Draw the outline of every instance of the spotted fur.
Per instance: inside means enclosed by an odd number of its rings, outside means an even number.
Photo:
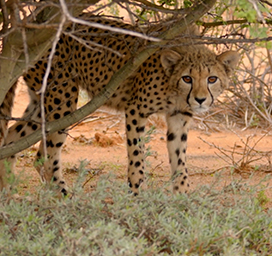
[[[206,47],[197,45],[172,47],[165,50],[161,49],[147,59],[129,79],[123,81],[105,105],[125,112],[126,122],[128,162],[128,183],[131,191],[136,195],[145,178],[144,143],[142,139],[144,135],[147,118],[154,113],[165,113],[168,128],[167,133],[167,145],[171,167],[174,192],[186,192],[189,186],[188,172],[186,166],[186,152],[189,124],[194,114],[207,111],[221,92],[228,86],[230,73],[237,63],[238,56],[236,52],[228,51],[218,56]],[[51,121],[59,119],[67,115],[76,109],[79,87],[87,91],[89,96],[93,97],[107,85],[114,73],[118,71],[140,48],[145,42],[138,38],[128,35],[120,34],[96,28],[79,25],[70,27],[68,31],[81,38],[84,43],[79,42],[67,34],[63,33],[57,45],[49,77],[45,100],[46,121]],[[48,54],[30,68],[24,77],[29,89],[30,103],[23,116],[29,122],[19,121],[10,128],[6,136],[5,122],[0,130],[5,139],[5,145],[26,136],[39,128],[41,120],[40,101],[40,95],[36,93],[41,87],[48,61]],[[62,176],[61,165],[61,149],[67,135],[60,131],[48,136],[46,142],[48,154],[48,160],[42,164],[37,164],[36,168],[44,181],[48,183],[52,181],[60,187],[62,192],[66,194],[67,186]],[[117,21],[94,16],[90,17],[84,17],[91,21],[112,26],[141,31],[136,27]],[[2,106],[2,113],[10,114],[7,106],[11,106],[14,90],[10,90]],[[6,178],[4,160],[0,164],[0,188],[6,187]],[[35,158],[39,163],[42,158],[43,154],[43,144],[42,142]],[[15,161],[15,155],[7,159],[13,165]]]

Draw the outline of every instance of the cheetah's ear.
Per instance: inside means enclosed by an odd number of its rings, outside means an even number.
[[[172,50],[166,50],[162,51],[160,59],[161,61],[161,63],[165,71],[166,75],[170,76],[173,71],[173,69],[174,67],[181,58],[180,54]]]
[[[235,68],[239,61],[240,57],[240,55],[235,51],[227,51],[217,56],[217,59],[223,63],[225,67],[227,72],[229,73],[230,72]]]

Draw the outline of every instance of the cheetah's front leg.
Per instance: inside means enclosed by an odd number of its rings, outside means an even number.
[[[173,192],[176,193],[182,192],[187,192],[189,187],[188,175],[186,165],[186,160],[187,138],[190,121],[192,117],[191,113],[186,112],[182,113],[181,112],[177,112],[166,117],[168,127],[167,136],[167,144],[169,159],[171,165],[173,186]]]
[[[128,183],[130,188],[134,195],[138,195],[139,191],[139,187],[141,186],[144,181],[144,172],[145,168],[144,153],[144,149],[145,149],[143,137],[145,133],[145,126],[147,118],[141,116],[132,108],[126,109],[126,123],[127,141],[128,163]]]

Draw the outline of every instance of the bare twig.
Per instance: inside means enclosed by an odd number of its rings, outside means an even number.
[[[23,44],[24,48],[25,58],[26,70],[28,70],[29,66],[29,59],[28,48],[27,41],[26,37],[25,28],[23,28],[22,31]]]
[[[41,89],[37,92],[37,94],[41,94],[41,125],[42,133],[43,147],[44,159],[47,160],[47,156],[46,137],[46,133],[45,124],[46,126],[45,111],[44,104],[46,88],[47,88],[48,79],[50,72],[52,64],[52,61],[55,53],[56,47],[62,32],[64,24],[66,20],[66,19],[65,15],[63,15],[59,25],[59,28],[57,32],[54,40],[52,46],[51,51],[49,55],[48,62]]]
[[[88,48],[95,51],[100,51],[97,49],[92,47],[92,46],[99,47],[99,48],[107,50],[114,53],[115,54],[120,57],[122,57],[124,56],[117,51],[113,50],[113,49],[103,45],[90,41],[83,40],[83,39],[74,35],[70,32],[64,32],[62,33],[71,37],[83,45],[87,48]]]
[[[272,130],[270,128],[266,133],[261,136],[253,145],[254,146],[250,146],[250,143],[252,136],[247,137],[246,141],[243,140],[239,134],[238,134],[234,131],[232,131],[240,140],[244,146],[244,147],[239,146],[239,148],[235,143],[231,150],[226,149],[218,146],[213,143],[208,142],[202,138],[198,137],[200,139],[205,143],[211,146],[216,149],[221,153],[219,154],[216,152],[215,154],[224,161],[228,163],[230,167],[231,166],[235,167],[236,170],[242,170],[246,167],[250,167],[250,164],[257,161],[262,159],[264,155],[265,156],[269,155],[272,151],[270,151],[264,152],[256,149],[256,147],[261,140]],[[240,156],[240,157],[237,161],[235,158],[236,156]]]
[[[92,27],[98,28],[103,30],[107,30],[118,33],[134,36],[147,40],[157,42],[161,41],[161,39],[153,37],[148,36],[141,33],[125,29],[118,28],[93,22],[86,21],[78,18],[76,18],[71,15],[70,14],[65,4],[65,2],[64,0],[60,0],[61,7],[63,11],[63,12],[67,18],[69,20],[75,23]]]

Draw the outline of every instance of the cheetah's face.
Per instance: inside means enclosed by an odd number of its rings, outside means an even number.
[[[222,93],[224,89],[228,87],[229,81],[229,76],[231,72],[235,67],[239,59],[238,53],[233,51],[229,51],[217,56],[211,52],[206,53],[196,52],[182,56],[178,53],[171,50],[168,50],[162,53],[161,58],[162,66],[164,67],[166,75],[170,77],[169,82],[171,86],[175,88],[178,92],[180,102],[186,102],[187,106],[181,105],[182,110],[190,111],[194,113],[201,113],[207,111],[217,97]]]

